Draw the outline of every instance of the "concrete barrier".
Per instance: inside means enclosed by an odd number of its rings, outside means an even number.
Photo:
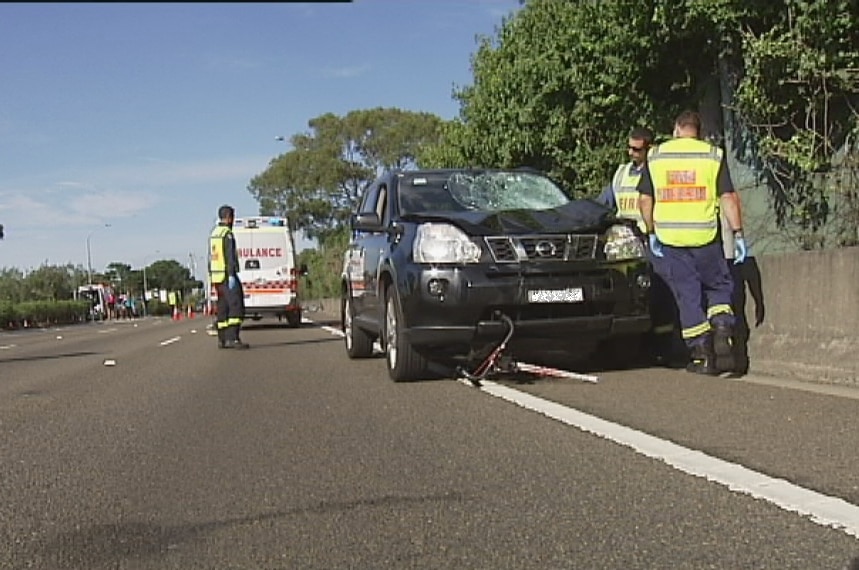
[[[750,372],[809,381],[857,386],[859,382],[859,261],[859,247],[841,249],[765,255],[757,258],[762,276],[766,314],[765,323],[752,331],[749,344]],[[746,312],[753,322],[753,303],[747,298]]]

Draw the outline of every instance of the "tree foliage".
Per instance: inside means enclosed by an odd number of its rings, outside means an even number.
[[[442,120],[433,114],[411,112],[393,108],[350,111],[344,118],[328,112],[309,121],[310,132],[297,134],[290,138],[291,150],[271,161],[268,168],[250,181],[248,190],[258,202],[262,215],[280,215],[288,217],[293,229],[302,231],[306,236],[322,241],[341,230],[359,200],[361,189],[383,169],[404,168],[414,165],[424,146],[438,143]]]
[[[837,240],[840,245],[856,239],[857,197],[847,181],[856,181],[857,91],[859,64],[859,9],[856,0],[630,0],[575,1],[529,0],[517,14],[503,21],[493,37],[482,37],[472,60],[473,84],[455,89],[453,95],[460,103],[460,117],[442,127],[442,143],[421,155],[424,165],[532,166],[548,172],[573,191],[591,195],[604,186],[617,163],[626,159],[623,142],[631,126],[642,124],[667,134],[677,113],[684,108],[711,109],[709,130],[720,130],[728,115],[733,131],[727,134],[739,159],[756,168],[771,190],[775,213],[787,236],[794,229],[805,247],[821,246],[823,233],[844,228]],[[842,220],[832,217],[838,207]]]
[[[697,84],[682,66],[683,53],[666,44],[664,27],[653,26],[659,14],[657,1],[621,0],[610,2],[558,2],[551,0],[531,0],[513,17],[503,21],[495,39],[483,37],[472,61],[474,84],[455,90],[454,97],[460,102],[460,116],[454,124],[445,127],[441,148],[430,149],[422,158],[427,165],[446,166],[462,163],[502,167],[533,166],[564,182],[570,192],[595,193],[605,185],[617,163],[625,157],[623,142],[631,126],[662,124],[693,97]],[[659,54],[672,52],[674,66],[662,61]]]
[[[299,262],[307,264],[308,274],[305,280],[302,295],[304,299],[312,299],[335,298],[340,296],[340,280],[343,263],[343,254],[349,243],[350,233],[349,229],[345,227],[328,235],[328,239],[318,248],[302,250],[299,255]]]
[[[132,271],[131,265],[121,262],[111,262],[106,266],[105,277],[114,287],[123,292],[128,291],[133,291],[140,292],[143,287],[137,283],[135,272]]]
[[[204,286],[201,282],[193,278],[189,269],[177,261],[172,259],[167,260],[157,260],[147,267],[147,285],[149,289],[164,289],[170,291],[179,291],[184,292]]]
[[[855,182],[858,174],[859,150],[856,140],[859,130],[859,10],[855,0],[795,1],[783,2],[784,9],[768,30],[761,33],[746,30],[741,34],[744,72],[737,86],[736,108],[745,126],[753,136],[751,152],[762,178],[772,191],[774,208],[780,225],[799,247],[806,249],[825,247],[828,240],[834,245],[853,245],[857,243],[856,227],[859,220]]]

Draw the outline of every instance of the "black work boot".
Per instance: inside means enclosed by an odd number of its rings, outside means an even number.
[[[226,338],[226,329],[222,328],[217,328],[218,342],[218,348],[222,349],[225,348]]]
[[[715,365],[716,356],[713,345],[713,338],[708,334],[703,341],[691,347],[690,354],[691,359],[686,368],[688,372],[707,375],[717,375],[718,371]]]
[[[719,325],[714,328],[713,342],[715,357],[715,367],[719,373],[724,372],[735,372],[736,367],[735,364],[733,342],[733,332],[732,327],[725,325]]]
[[[224,348],[233,349],[248,349],[249,345],[241,341],[238,337],[239,331],[239,327],[235,325],[232,325],[226,328],[226,339]]]

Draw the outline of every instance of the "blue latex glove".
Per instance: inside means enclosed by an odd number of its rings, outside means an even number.
[[[238,283],[238,279],[237,281],[236,277],[232,275],[228,277],[228,288],[232,290],[237,288]]]
[[[734,264],[740,264],[744,262],[747,256],[747,247],[744,238],[740,237],[735,238],[734,251]]]
[[[664,247],[655,234],[649,234],[649,241],[650,249],[653,255],[660,258],[664,256],[662,248]]]

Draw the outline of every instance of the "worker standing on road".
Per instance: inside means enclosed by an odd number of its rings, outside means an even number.
[[[597,201],[615,210],[618,217],[632,219],[636,221],[642,233],[646,235],[647,230],[638,204],[639,200],[638,185],[650,149],[654,140],[653,132],[647,127],[634,127],[628,135],[627,152],[630,160],[619,165],[612,179],[611,185],[606,187],[597,199]],[[651,306],[651,316],[654,324],[651,331],[652,349],[657,359],[663,362],[670,363],[680,355],[686,356],[686,350],[680,338],[676,302],[667,282],[661,275],[659,266],[664,260],[651,255],[650,260],[652,269]]]
[[[210,251],[209,262],[210,282],[215,286],[217,293],[217,311],[216,324],[219,348],[233,348],[246,349],[250,346],[240,340],[239,335],[245,311],[243,290],[239,276],[239,264],[232,227],[234,220],[234,209],[228,205],[222,205],[218,211],[219,222],[210,235]]]
[[[719,374],[715,356],[726,362],[731,359],[734,318],[732,307],[732,279],[723,253],[720,232],[720,209],[724,214],[734,239],[735,263],[742,263],[746,256],[746,247],[742,232],[741,213],[724,154],[718,147],[699,139],[701,128],[700,115],[691,111],[685,111],[677,117],[674,127],[674,138],[658,146],[650,154],[638,185],[640,210],[647,230],[651,252],[654,256],[665,258],[660,270],[668,281],[675,296],[679,311],[682,336],[690,350],[691,360],[687,366],[687,371],[704,374]]]

